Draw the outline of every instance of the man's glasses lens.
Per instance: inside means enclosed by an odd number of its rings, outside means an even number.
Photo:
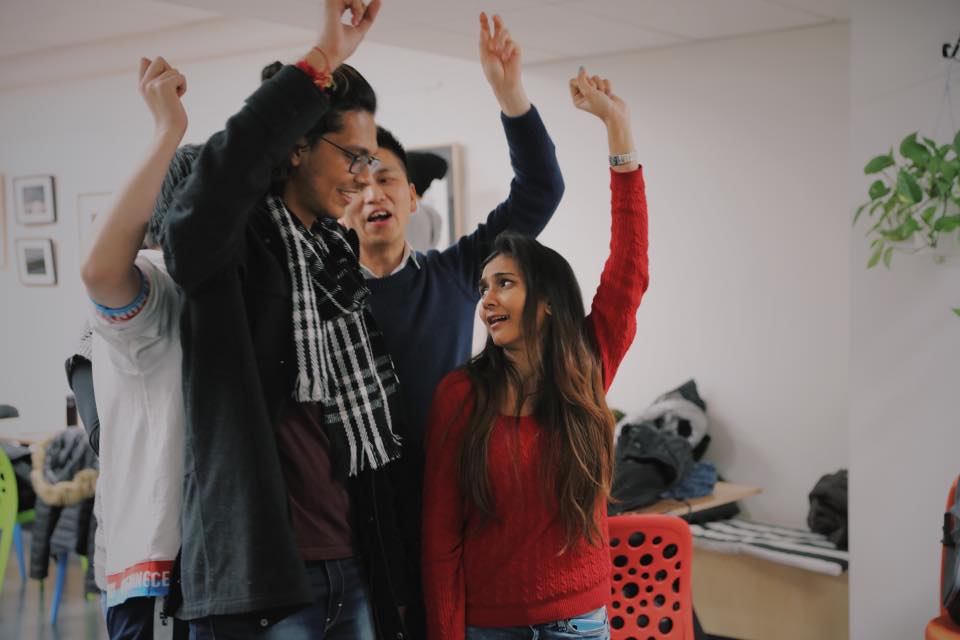
[[[352,154],[352,160],[348,171],[352,174],[360,174],[368,165],[371,171],[375,171],[380,166],[380,160],[374,156],[366,155],[358,155]]]
[[[360,174],[368,165],[371,171],[375,171],[380,166],[380,160],[373,156],[366,154],[357,154],[321,136],[320,139],[343,152],[351,161],[348,170],[350,174]]]

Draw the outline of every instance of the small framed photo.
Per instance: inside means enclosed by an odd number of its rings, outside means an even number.
[[[20,281],[26,286],[53,286],[57,283],[53,241],[49,239],[17,239],[16,244],[16,252],[19,269]]]
[[[464,232],[463,195],[463,173],[461,155],[461,145],[454,143],[444,145],[412,147],[408,149],[409,170],[411,181],[415,184],[419,201],[419,211],[414,215],[408,228],[408,239],[416,250],[425,251],[429,248],[443,249],[455,243]],[[417,224],[430,224],[430,247],[421,248],[411,235],[416,229]],[[432,213],[433,221],[428,218]]]
[[[49,174],[44,176],[32,176],[15,178],[13,182],[16,207],[17,222],[22,225],[50,224],[56,221],[56,207],[54,185],[54,177]]]
[[[112,194],[108,192],[78,194],[77,207],[79,219],[80,253],[81,261],[86,256],[92,242],[95,228],[94,224],[98,217],[106,212],[111,203]]]

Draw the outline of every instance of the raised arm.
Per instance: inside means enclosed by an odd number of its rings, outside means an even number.
[[[99,222],[99,228],[91,248],[82,265],[81,276],[90,297],[96,304],[112,308],[121,308],[133,302],[141,291],[141,277],[134,264],[166,172],[187,127],[187,116],[181,101],[186,89],[186,78],[161,57],[151,60],[141,57],[139,72],[139,91],[153,115],[155,127],[154,136],[146,156],[124,186],[108,212]]]
[[[286,161],[301,136],[317,123],[331,105],[321,86],[325,78],[352,54],[369,30],[380,8],[381,0],[372,0],[366,7],[361,0],[325,0],[325,24],[316,45],[304,55],[298,68],[287,66],[260,86],[247,100],[243,108],[229,119],[224,129],[208,139],[195,163],[191,176],[180,191],[165,220],[165,257],[170,274],[188,292],[200,286],[211,277],[238,259],[248,220],[270,188],[274,169]],[[350,24],[341,23],[341,16],[348,11],[353,15]]]
[[[504,115],[508,117],[518,117],[530,111],[531,104],[526,94],[521,78],[522,54],[520,47],[512,38],[498,15],[494,15],[492,21],[492,29],[486,13],[480,12],[480,23],[479,57],[484,74],[491,87]]]
[[[649,282],[648,259],[647,208],[642,170],[637,162],[628,105],[612,91],[610,80],[596,76],[590,77],[581,66],[578,76],[570,80],[570,93],[575,106],[598,117],[605,125],[611,168],[611,212],[612,224],[610,249],[592,305],[588,323],[592,329],[603,365],[605,387],[609,389],[619,365],[633,341],[637,328],[636,313]]]
[[[532,106],[524,88],[521,75],[522,55],[520,45],[514,41],[499,16],[492,16],[492,26],[485,13],[480,14],[479,55],[484,74],[501,108],[501,119],[506,135],[514,175],[507,198],[495,208],[473,233],[463,237],[442,256],[456,270],[464,290],[475,296],[480,273],[479,264],[488,254],[496,235],[507,229],[531,236],[537,236],[546,226],[559,204],[564,192],[564,184],[554,146],[536,108]]]

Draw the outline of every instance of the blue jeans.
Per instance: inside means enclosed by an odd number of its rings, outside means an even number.
[[[188,635],[186,623],[172,618],[161,619],[156,608],[162,607],[162,598],[150,597],[132,597],[119,604],[105,609],[105,615],[108,634],[111,640],[163,640],[171,638],[175,640],[185,640]],[[104,596],[103,603],[107,602]]]
[[[371,608],[369,601],[365,573],[361,565],[352,558],[311,563],[306,567],[315,600],[312,605],[296,612],[265,628],[260,627],[258,616],[244,615],[213,616],[203,619],[190,621],[190,640],[245,640],[249,638],[260,640],[374,640],[375,636]]]
[[[592,640],[609,640],[610,634],[605,606],[573,618],[530,626],[494,628],[490,627],[467,627],[466,640],[574,640],[584,638]]]

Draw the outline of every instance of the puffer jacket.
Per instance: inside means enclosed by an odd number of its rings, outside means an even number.
[[[33,453],[33,469],[31,473],[31,480],[37,496],[30,552],[30,578],[42,580],[48,576],[50,556],[73,551],[77,546],[78,540],[85,540],[89,534],[89,516],[86,512],[91,510],[98,472],[97,457],[90,448],[83,430],[77,427],[69,427],[52,438],[37,445]],[[81,524],[86,528],[83,532],[79,530]]]

